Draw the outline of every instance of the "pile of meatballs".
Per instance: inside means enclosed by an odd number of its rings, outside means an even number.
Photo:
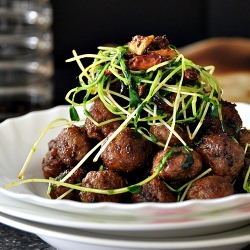
[[[250,148],[246,147],[250,142],[250,131],[243,127],[242,121],[237,111],[234,103],[220,100],[222,119],[212,113],[212,104],[195,138],[191,140],[187,134],[186,124],[176,124],[174,129],[178,133],[178,137],[171,133],[165,125],[151,125],[145,124],[145,128],[164,146],[168,140],[168,147],[165,148],[146,138],[142,135],[130,124],[121,130],[107,145],[97,161],[93,163],[94,153],[66,180],[67,183],[79,185],[83,187],[104,190],[114,190],[140,183],[155,172],[159,166],[163,165],[159,173],[150,181],[143,184],[135,191],[109,195],[92,192],[81,191],[74,189],[69,192],[69,188],[58,185],[52,185],[50,192],[50,198],[55,199],[66,193],[63,198],[83,202],[112,202],[127,203],[150,202],[178,202],[178,190],[184,185],[191,182],[185,196],[184,200],[197,199],[210,199],[223,197],[244,192],[243,184],[250,162]],[[122,120],[116,119],[117,115],[110,112],[103,103],[100,98],[96,98],[90,106],[89,113],[92,119],[86,118],[84,125],[72,125],[61,130],[57,137],[48,143],[48,150],[42,161],[42,168],[45,179],[53,178],[59,181],[70,172],[97,143],[110,137],[122,125]],[[156,37],[152,36],[145,38],[137,35],[130,43],[130,53],[126,55],[127,59],[127,66],[129,70],[143,70],[176,56],[176,52],[168,48],[168,40],[164,37]],[[173,113],[173,105],[168,105],[158,98],[154,99],[156,106],[167,114]],[[184,81],[196,81],[199,76],[197,70],[187,69],[184,75]],[[175,103],[176,93],[169,93],[166,97],[169,103]],[[138,93],[141,98],[147,90],[138,87]],[[121,91],[121,86],[116,81],[113,91]],[[200,178],[196,178],[208,169],[212,171]],[[164,162],[163,159],[170,151],[174,152]],[[187,143],[185,148],[182,142],[177,138],[181,137]],[[188,125],[195,128],[199,120]],[[93,121],[106,124],[101,126],[96,125]],[[111,74],[107,70],[106,74]]]
[[[102,154],[98,162],[93,163],[93,157],[89,158],[66,182],[73,184],[80,184],[84,187],[100,189],[117,189],[140,182],[155,171],[169,150],[174,150],[177,154],[172,154],[167,160],[159,174],[151,181],[141,186],[140,192],[134,193],[127,192],[123,194],[108,195],[74,190],[63,198],[84,202],[118,202],[125,203],[148,202],[177,202],[177,194],[167,186],[177,189],[209,168],[213,169],[209,174],[193,182],[188,191],[185,199],[209,199],[222,197],[242,192],[242,184],[248,167],[250,163],[250,149],[245,155],[244,151],[246,144],[250,142],[250,131],[242,127],[242,121],[233,103],[221,101],[224,127],[225,131],[222,131],[221,122],[217,117],[207,115],[196,139],[187,141],[191,151],[183,147],[180,141],[173,134],[168,149],[164,150],[142,136],[132,128],[126,127],[111,141]],[[117,121],[98,127],[87,118],[84,126],[73,125],[62,130],[57,137],[49,142],[49,149],[42,161],[42,169],[45,178],[54,178],[58,180],[65,175],[101,140],[109,136],[120,126],[121,122]],[[116,117],[103,104],[100,99],[96,99],[89,110],[91,115],[98,123]],[[150,132],[156,136],[162,143],[166,142],[169,135],[168,129],[162,125],[150,127]],[[55,199],[67,191],[66,187],[54,185],[49,196]],[[178,126],[179,135],[185,130]],[[188,137],[184,133],[181,138]]]

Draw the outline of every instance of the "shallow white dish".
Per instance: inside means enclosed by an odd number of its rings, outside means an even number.
[[[155,250],[153,249],[166,250],[198,249],[207,250],[239,250],[250,243],[250,225],[223,233],[197,237],[178,238],[166,239],[134,238],[123,236],[106,235],[71,229],[55,226],[42,224],[35,222],[31,222],[0,213],[0,218],[3,223],[22,230],[34,233],[34,232],[42,239],[59,250],[77,249],[100,250],[109,250],[113,249],[120,250],[134,250],[145,249]]]
[[[82,214],[61,211],[41,206],[37,206],[33,204],[22,202],[21,201],[7,196],[1,195],[0,204],[0,212],[6,215],[10,215],[14,217],[34,222],[39,222],[44,224],[61,226],[67,228],[71,228],[105,234],[114,235],[124,235],[132,237],[162,238],[183,237],[197,235],[195,236],[222,232],[236,228],[245,225],[250,224],[250,206],[239,207],[234,209],[224,210],[223,213],[213,213],[213,216],[203,215],[189,220],[169,221],[158,223],[148,223],[145,227],[145,223],[135,223],[133,224],[129,222],[114,223],[111,221],[108,223],[102,223],[101,220],[90,218]]]
[[[204,227],[212,223],[212,226],[225,224],[235,226],[233,222],[239,222],[246,223],[245,221],[250,218],[250,194],[242,194],[230,196],[224,198],[211,200],[195,200],[169,204],[151,203],[123,204],[109,203],[99,203],[89,204],[63,200],[50,200],[45,198],[46,184],[31,183],[14,187],[6,190],[1,187],[5,184],[17,180],[17,176],[28,153],[33,144],[39,136],[38,131],[44,128],[51,121],[60,117],[69,118],[68,106],[61,106],[47,110],[36,112],[20,117],[7,120],[0,124],[0,197],[8,197],[20,203],[20,210],[24,206],[35,206],[40,213],[40,209],[49,209],[51,213],[59,211],[67,214],[73,218],[73,223],[76,227],[80,227],[79,223],[84,223],[80,228],[90,228],[94,230],[107,227],[109,231],[118,231],[118,235],[122,230],[135,231],[166,230],[174,226],[178,228],[195,228]],[[48,141],[57,135],[61,128],[57,128],[46,135],[37,149],[28,169],[25,174],[25,178],[35,177],[37,178],[42,177],[41,164],[41,160],[47,150],[47,145]],[[238,103],[238,109],[245,126],[250,127],[250,105],[242,103]],[[48,211],[47,216],[47,223],[51,220],[56,219]],[[21,214],[19,209],[19,218],[24,218],[29,212]],[[239,215],[236,220],[232,219],[234,213]],[[76,219],[81,216],[82,221]],[[241,210],[245,212],[238,213]],[[33,218],[39,215],[35,214]]]

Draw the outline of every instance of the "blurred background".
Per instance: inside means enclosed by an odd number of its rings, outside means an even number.
[[[176,1],[170,0],[128,0],[124,1],[110,0],[80,0],[68,1],[52,0],[54,15],[54,22],[53,27],[54,33],[55,83],[54,102],[56,105],[65,103],[64,98],[67,91],[77,84],[78,66],[74,63],[65,63],[65,59],[72,57],[72,50],[75,49],[78,54],[85,53],[93,53],[97,52],[97,46],[109,43],[123,44],[129,41],[131,37],[138,34],[143,35],[166,35],[170,42],[183,50],[188,57],[194,58],[196,62],[208,65],[215,63],[224,86],[226,84],[224,71],[230,72],[234,67],[239,69],[237,72],[243,72],[245,77],[237,78],[234,73],[234,80],[227,79],[228,83],[228,95],[225,87],[225,97],[231,101],[250,101],[250,43],[248,39],[250,38],[250,0],[202,0],[180,0]],[[218,37],[244,38],[244,48],[241,48],[241,42],[232,45],[232,51],[230,47],[218,54],[218,48],[208,42],[198,44],[194,47],[185,47],[201,40]],[[210,50],[205,54],[203,50],[212,46],[216,47],[214,52]],[[220,47],[219,50],[225,48],[223,43],[219,42]],[[198,49],[202,52],[200,56],[194,53]],[[241,56],[227,56],[232,52]],[[237,67],[240,62],[241,68]],[[229,44],[225,40],[225,44]],[[236,94],[233,90],[237,90]]]
[[[76,50],[78,54],[91,53],[96,53],[98,45],[113,44],[123,44],[131,40],[134,35],[166,35],[170,42],[176,46],[185,56],[191,59],[196,63],[204,66],[212,64],[216,66],[215,75],[221,83],[224,90],[224,99],[235,102],[236,101],[250,102],[250,0],[244,0],[187,0],[153,0],[126,0],[122,1],[112,0],[63,0],[0,0],[0,4],[4,6],[19,2],[26,3],[30,10],[31,17],[34,3],[38,5],[37,12],[43,13],[43,22],[47,20],[50,14],[52,18],[51,22],[45,22],[48,26],[38,26],[47,29],[46,34],[52,35],[46,37],[49,46],[46,51],[49,55],[49,65],[42,64],[42,75],[46,71],[46,76],[50,80],[41,84],[36,83],[27,87],[29,101],[37,105],[20,107],[17,114],[12,112],[12,116],[36,109],[65,104],[65,96],[67,92],[78,84],[77,76],[80,72],[76,63],[68,63],[64,61],[72,56],[72,49]],[[6,103],[4,99],[6,90],[0,75],[0,93],[2,101],[2,107],[0,104],[0,114],[6,111]],[[0,13],[0,47],[5,53],[6,49],[2,44],[1,36],[6,29],[6,21]],[[42,93],[31,91],[43,85]],[[16,80],[12,77],[15,85],[22,84],[18,76]],[[17,105],[9,97],[8,105]],[[8,93],[13,94],[14,88],[10,88]],[[32,28],[37,27],[29,24]],[[3,59],[0,54],[0,61]],[[23,28],[27,30],[27,25]],[[42,9],[46,8],[45,13]],[[40,22],[42,19],[37,18]],[[8,32],[16,32],[14,30]]]

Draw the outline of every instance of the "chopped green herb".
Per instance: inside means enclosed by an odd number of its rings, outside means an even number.
[[[130,102],[129,104],[130,108],[134,108],[138,106],[141,102],[141,100],[139,96],[138,92],[132,84],[130,84],[129,87],[129,94]]]
[[[72,121],[80,121],[80,119],[77,111],[74,106],[70,106],[70,117]]]
[[[128,187],[128,191],[131,193],[135,193],[133,194],[138,193],[141,191],[141,186],[137,185],[133,185]]]
[[[193,156],[191,152],[186,152],[188,153],[184,153],[185,158],[185,162],[180,166],[184,169],[189,169],[194,163],[194,161]]]

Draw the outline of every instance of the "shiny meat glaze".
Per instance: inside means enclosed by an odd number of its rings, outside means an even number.
[[[234,194],[234,189],[232,184],[225,178],[221,176],[215,175],[211,175],[213,176],[208,176],[198,180],[193,183],[188,191],[187,195],[187,199],[211,199],[224,197],[230,195]]]

